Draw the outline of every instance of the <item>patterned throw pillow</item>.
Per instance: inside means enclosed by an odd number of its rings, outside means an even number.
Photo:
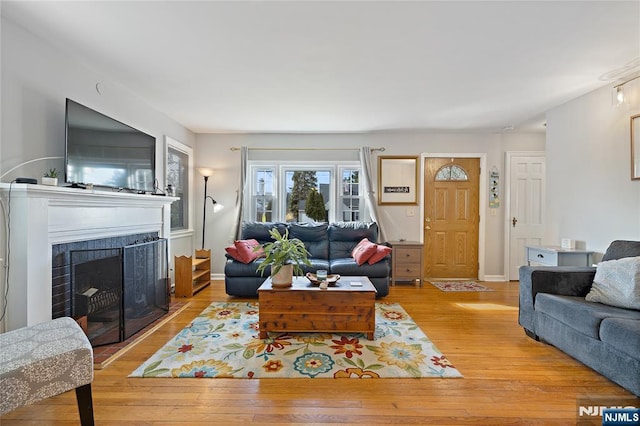
[[[593,284],[589,292],[586,297],[587,301],[597,302],[612,306],[640,310],[640,256],[600,262],[597,266]]]
[[[368,261],[370,257],[376,253],[377,249],[376,244],[371,242],[366,238],[363,238],[354,248],[352,252],[352,256],[355,260],[358,265],[361,265]]]

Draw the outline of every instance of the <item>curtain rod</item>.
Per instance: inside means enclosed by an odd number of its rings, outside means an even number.
[[[293,150],[302,151],[359,151],[359,148],[248,148],[249,150],[260,151],[289,151]],[[372,148],[371,151],[378,151],[382,152],[386,151],[384,147],[378,148]],[[241,149],[237,147],[231,147],[230,150],[233,151],[237,151]]]

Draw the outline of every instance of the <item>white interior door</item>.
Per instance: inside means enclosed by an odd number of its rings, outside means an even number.
[[[507,280],[517,280],[519,267],[526,264],[525,249],[527,245],[541,245],[544,228],[545,196],[545,152],[530,152],[526,153],[508,152],[506,156],[507,180],[508,187],[505,192],[508,196],[506,218],[507,219],[505,236],[508,240],[506,245],[508,249],[505,254],[505,265],[508,265]]]

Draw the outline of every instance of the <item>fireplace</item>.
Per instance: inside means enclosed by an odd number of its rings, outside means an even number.
[[[155,240],[114,248],[75,250],[69,251],[71,276],[72,312],[73,317],[87,317],[87,334],[93,346],[97,346],[120,342],[128,338],[165,314],[169,307],[169,288],[166,239]]]
[[[178,198],[110,191],[88,190],[40,185],[0,183],[0,194],[10,206],[11,216],[7,255],[11,267],[6,269],[9,285],[6,290],[6,298],[9,302],[2,325],[6,331],[37,324],[60,316],[71,315],[70,271],[60,260],[66,258],[57,251],[60,245],[104,239],[117,239],[134,234],[150,234],[162,238],[170,238],[170,205]],[[136,241],[126,241],[100,246],[77,247],[72,249],[115,248],[125,247]],[[56,268],[62,268],[62,274],[53,275]],[[136,236],[135,240],[144,240]]]

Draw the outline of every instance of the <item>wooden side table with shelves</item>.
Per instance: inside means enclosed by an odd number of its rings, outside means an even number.
[[[195,257],[189,256],[175,256],[174,260],[175,276],[175,297],[190,297],[210,284],[211,280],[211,249],[195,250]]]
[[[417,241],[392,241],[387,243],[392,247],[392,278],[391,285],[395,285],[396,281],[410,281],[419,280],[420,286],[422,286],[423,280],[423,244]]]

